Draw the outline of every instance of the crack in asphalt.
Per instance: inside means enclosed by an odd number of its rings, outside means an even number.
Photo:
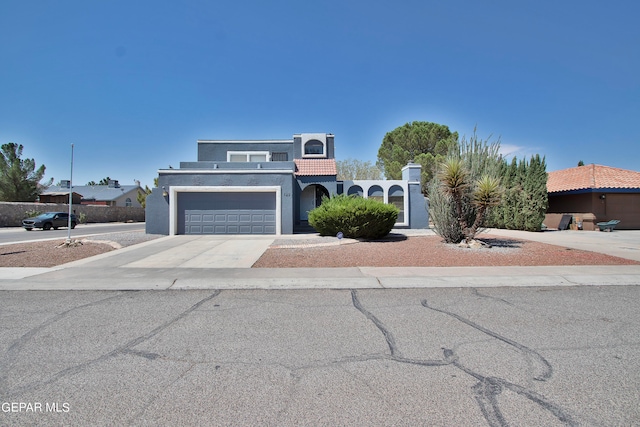
[[[475,372],[461,364],[454,352],[449,349],[443,349],[446,358],[451,360],[451,364],[479,381],[472,389],[475,398],[479,405],[484,417],[491,427],[498,426],[500,427],[509,426],[502,413],[497,397],[505,389],[513,392],[530,400],[551,413],[560,421],[570,426],[575,426],[580,425],[570,415],[559,406],[545,399],[545,397],[536,392],[498,377],[487,377]]]
[[[547,400],[541,395],[531,390],[498,377],[492,377],[484,376],[464,366],[453,350],[443,348],[443,353],[446,361],[479,381],[472,387],[472,391],[487,423],[492,427],[498,426],[503,427],[509,425],[502,413],[497,397],[505,389],[509,390],[528,399],[552,414],[560,421],[570,426],[577,426],[578,424],[571,416],[559,406]],[[537,352],[521,344],[502,336],[463,317],[443,309],[439,309],[429,305],[427,300],[423,299],[420,304],[426,308],[452,317],[491,337],[506,343],[531,356],[535,357],[543,366],[543,372],[538,376],[533,378],[539,381],[545,381],[550,378],[553,372],[551,364]]]
[[[402,357],[392,333],[386,325],[371,312],[364,307],[358,297],[358,292],[354,289],[351,294],[354,307],[369,319],[380,331],[383,335],[389,348],[390,354],[387,359],[401,363],[408,363],[426,366],[436,366],[451,365],[479,381],[471,388],[475,399],[488,425],[492,427],[505,427],[509,425],[501,409],[498,397],[505,389],[515,393],[529,400],[550,413],[563,423],[570,426],[577,426],[578,424],[567,411],[534,391],[501,378],[497,377],[484,376],[463,365],[452,349],[443,348],[443,360],[424,361],[409,359]],[[542,372],[533,378],[539,381],[545,381],[550,378],[553,372],[552,366],[545,358],[535,351],[517,342],[496,333],[470,320],[449,311],[430,306],[425,298],[420,304],[428,309],[451,317],[491,337],[514,347],[526,355],[533,357],[542,367]]]
[[[378,328],[385,338],[390,351],[390,355],[385,355],[377,358],[380,359],[387,359],[401,363],[412,364],[422,366],[441,366],[448,365],[449,362],[442,360],[428,360],[412,359],[404,357],[399,350],[395,342],[395,338],[388,328],[373,314],[371,312],[364,308],[359,299],[357,290],[353,289],[351,291],[352,300],[354,307],[369,319]]]
[[[19,354],[24,346],[35,336],[44,329],[61,320],[74,311],[101,304],[105,302],[125,295],[125,292],[120,292],[115,295],[104,298],[74,307],[70,308],[47,319],[38,325],[32,328],[13,342],[8,348],[5,354],[0,359],[0,390],[6,390],[6,383],[9,373],[16,361]]]
[[[143,342],[148,340],[182,319],[207,302],[218,296],[222,290],[215,290],[212,294],[202,299],[190,307],[173,318],[163,323],[147,333],[129,341],[123,345],[116,348],[111,351],[100,356],[77,365],[66,368],[52,375],[49,379],[39,382],[34,382],[24,385],[13,390],[7,390],[3,387],[2,395],[0,397],[4,398],[9,396],[31,391],[40,387],[54,383],[63,378],[83,371],[93,365],[102,362],[120,354],[133,354],[140,357],[144,353],[148,356],[152,353],[140,352],[131,349]],[[68,310],[69,311],[79,308],[78,307]]]
[[[367,318],[373,322],[375,326],[379,329],[385,338],[390,351],[392,357],[397,357],[402,358],[401,354],[398,349],[393,336],[385,325],[375,316],[370,312],[363,307],[359,300],[357,296],[357,292],[354,288],[351,292],[352,300],[354,307],[367,317]]]
[[[506,304],[510,306],[514,306],[512,303],[504,299],[484,294],[479,292],[477,288],[471,288],[471,290],[472,294],[482,298],[485,298],[501,302]]]
[[[533,379],[540,381],[545,381],[551,377],[553,372],[553,369],[550,363],[542,356],[537,352],[521,344],[500,335],[471,321],[456,314],[445,310],[429,306],[427,300],[423,299],[421,302],[422,306],[428,309],[445,314],[454,318],[483,333],[514,347],[537,360],[542,367],[542,372]]]
[[[487,424],[492,427],[497,426],[501,427],[509,425],[499,401],[499,396],[507,391],[527,399],[552,415],[559,421],[570,426],[578,425],[577,421],[564,409],[531,389],[508,381],[503,378],[483,375],[466,366],[461,360],[454,349],[442,348],[443,359],[425,360],[404,357],[390,328],[377,316],[362,304],[357,289],[350,290],[352,305],[378,329],[384,338],[388,350],[378,353],[344,357],[334,360],[318,360],[304,366],[291,367],[280,364],[274,364],[288,370],[293,378],[288,390],[293,396],[306,370],[336,366],[363,383],[372,393],[377,394],[368,382],[342,367],[345,364],[381,360],[387,360],[395,362],[428,367],[441,366],[451,366],[456,368],[477,381],[470,390]],[[172,318],[164,322],[147,333],[130,340],[124,344],[96,358],[62,370],[52,375],[46,380],[33,382],[8,391],[5,386],[9,371],[24,346],[31,339],[44,328],[67,316],[70,312],[119,297],[123,293],[69,309],[56,315],[25,333],[10,346],[0,368],[3,374],[0,378],[0,397],[4,398],[13,395],[34,390],[53,383],[67,376],[78,373],[96,364],[121,354],[142,357],[149,360],[160,358],[172,361],[178,360],[149,351],[137,350],[134,347],[154,337],[219,295],[221,291],[217,290]],[[547,381],[553,374],[553,367],[540,353],[453,312],[430,305],[425,298],[419,302],[424,308],[452,318],[488,336],[485,340],[498,340],[516,349],[522,354],[529,365],[535,362],[535,368],[530,369],[539,373],[530,375],[537,381]],[[186,376],[198,364],[210,364],[211,361],[195,362],[191,360],[179,360],[190,365],[164,389],[150,397],[136,413],[130,421],[134,422],[144,415],[155,401],[168,389]],[[283,417],[289,409],[293,399],[289,399],[288,403],[276,413],[276,419]],[[476,296],[489,298],[513,305],[507,301],[483,295],[474,290]],[[237,361],[217,361],[222,364],[243,364]],[[267,301],[271,303],[282,303],[277,301]]]

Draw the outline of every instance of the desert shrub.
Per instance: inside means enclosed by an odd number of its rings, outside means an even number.
[[[395,206],[372,199],[367,199],[351,195],[338,195],[331,198],[324,198],[321,206],[309,212],[308,222],[323,236],[333,236],[340,232],[346,237],[352,238],[377,239],[384,237],[390,232],[397,220],[399,211]]]
[[[429,199],[429,214],[433,223],[435,232],[447,242],[461,242],[464,238],[464,233],[456,216],[455,207],[452,197],[440,191],[440,181],[435,179],[430,182],[428,187]],[[470,216],[468,212],[465,212],[466,215]]]
[[[480,140],[475,132],[469,140],[463,137],[458,147],[454,147],[443,162],[438,165],[437,174],[427,187],[428,191],[430,207],[430,216],[434,224],[434,231],[448,243],[458,243],[464,240],[468,243],[480,232],[489,209],[499,204],[502,191],[500,184],[500,174],[501,158],[499,154],[499,140],[492,143],[488,140]]]
[[[83,212],[82,212],[78,214],[77,217],[79,223],[83,224],[87,223],[87,215]]]

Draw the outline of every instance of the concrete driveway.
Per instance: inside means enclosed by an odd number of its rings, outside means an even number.
[[[135,261],[123,265],[122,267],[135,268],[250,268],[255,263],[274,240],[273,236],[232,236],[203,236],[184,235],[180,236],[171,236],[168,240],[172,245],[154,253],[144,253]]]
[[[640,261],[640,230],[618,230],[610,232],[566,230],[561,231],[557,230],[550,230],[542,232],[529,232],[516,230],[494,229],[490,229],[486,232],[496,235],[517,239],[523,239],[588,251],[591,251],[638,261]]]

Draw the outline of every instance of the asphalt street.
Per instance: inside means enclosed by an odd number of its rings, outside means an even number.
[[[607,266],[408,268],[361,267],[338,269],[249,269],[274,238],[173,236],[136,245],[51,269],[2,269],[0,276],[0,385],[0,425],[322,425],[471,426],[640,425],[640,308],[640,265]],[[525,236],[507,230],[508,237],[525,238],[640,260],[638,233],[533,233]]]
[[[640,425],[639,286],[575,286],[571,287],[384,289],[125,291],[4,291],[0,303],[0,425],[322,425],[471,426]]]
[[[0,245],[19,243],[40,240],[51,240],[67,238],[69,233],[66,227],[55,230],[51,229],[49,230],[35,229],[31,231],[27,231],[21,227],[8,227],[4,228],[0,228]],[[73,239],[85,238],[90,236],[108,233],[129,232],[140,231],[144,232],[145,228],[145,223],[90,223],[86,224],[80,224],[70,231]]]

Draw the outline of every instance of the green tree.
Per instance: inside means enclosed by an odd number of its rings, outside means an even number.
[[[146,184],[144,190],[139,188],[138,191],[137,197],[137,201],[140,203],[141,207],[145,208],[146,206],[146,198],[152,191]],[[154,178],[154,187],[158,186],[158,177]]]
[[[583,166],[584,166],[584,162],[581,160],[580,159],[577,165],[578,167]]]
[[[111,179],[108,175],[107,177],[103,178],[98,182],[96,184],[96,182],[92,180],[87,183],[86,185],[91,186],[104,185],[108,185]]]
[[[508,166],[504,160],[501,170],[502,181],[505,191],[501,204],[490,212],[488,222],[491,227],[533,231],[539,231],[543,223],[548,205],[546,161],[537,154],[528,160],[519,161],[514,157]]]
[[[33,202],[41,192],[52,184],[53,177],[45,184],[39,184],[45,173],[46,166],[42,165],[36,169],[34,159],[21,159],[23,146],[13,143],[9,143],[1,145],[0,168],[0,200],[4,201],[25,202]]]
[[[146,206],[146,198],[152,191],[146,184],[144,190],[139,188],[138,190],[137,197],[137,201],[140,203],[141,207],[145,208]]]
[[[450,151],[457,148],[458,140],[458,133],[450,131],[447,126],[429,122],[415,121],[401,126],[386,134],[379,149],[377,165],[383,172],[387,179],[401,179],[401,170],[410,160],[422,166],[422,189],[426,193],[426,184],[432,179],[436,172],[436,166],[441,163]]]
[[[349,159],[336,161],[337,173],[337,180],[378,180],[382,178],[382,174],[379,168],[368,161],[364,162],[356,159],[348,158]]]
[[[521,229],[527,231],[540,231],[545,217],[548,206],[547,179],[546,164],[545,157],[542,158],[537,154],[530,159],[526,171],[527,173],[524,180],[524,190],[522,194],[524,210],[526,216],[523,221],[523,226]]]

